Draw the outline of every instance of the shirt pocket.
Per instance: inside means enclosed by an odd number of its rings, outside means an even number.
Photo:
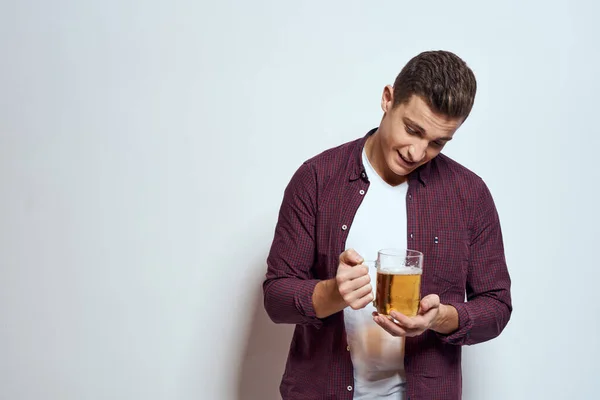
[[[425,241],[427,241],[426,250],[424,254],[424,270],[423,274],[427,276],[433,287],[430,288],[430,293],[438,294],[443,303],[445,301],[463,301],[466,285],[468,271],[470,240],[470,232],[467,230],[439,230],[426,233]]]

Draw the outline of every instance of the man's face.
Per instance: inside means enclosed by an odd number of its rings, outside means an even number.
[[[423,99],[418,96],[412,96],[408,101],[393,108],[393,90],[392,86],[387,86],[382,97],[382,107],[384,114],[377,134],[381,135],[376,142],[380,148],[375,151],[383,157],[378,164],[385,176],[391,180],[405,180],[406,176],[420,166],[428,162],[439,154],[445,145],[452,137],[463,121],[463,118],[450,118],[433,112]]]

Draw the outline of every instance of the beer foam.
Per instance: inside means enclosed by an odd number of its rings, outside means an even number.
[[[422,269],[420,268],[414,267],[398,266],[400,267],[390,267],[382,268],[378,269],[379,274],[380,273],[392,275],[417,275],[422,274]]]

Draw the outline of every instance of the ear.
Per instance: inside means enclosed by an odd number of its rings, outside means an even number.
[[[390,84],[384,87],[384,88],[381,101],[381,106],[384,113],[385,113],[389,112],[392,108],[393,104],[393,88]]]

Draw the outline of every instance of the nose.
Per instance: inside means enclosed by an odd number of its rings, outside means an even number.
[[[420,142],[412,144],[411,144],[408,150],[408,154],[411,162],[418,162],[422,161],[425,158],[427,147],[426,143],[425,145]]]

